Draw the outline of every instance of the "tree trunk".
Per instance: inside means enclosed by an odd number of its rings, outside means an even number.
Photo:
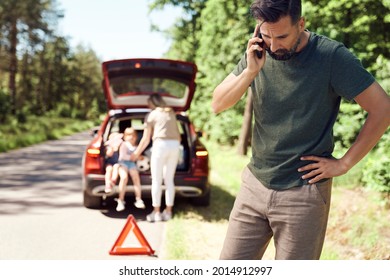
[[[249,86],[248,91],[246,103],[244,114],[242,127],[239,139],[238,147],[238,151],[237,151],[239,155],[247,155],[248,147],[249,147],[252,133],[252,116],[253,112],[252,93],[251,89]]]
[[[17,62],[17,57],[16,53],[17,47],[17,32],[18,34],[17,25],[17,21],[15,20],[11,23],[10,38],[10,48],[9,52],[10,56],[9,77],[9,86],[11,101],[11,112],[14,116],[15,115],[17,110],[16,101],[16,84]]]

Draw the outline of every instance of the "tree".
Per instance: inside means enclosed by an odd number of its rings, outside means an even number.
[[[199,18],[203,9],[204,9],[207,0],[200,0],[196,1],[190,0],[153,0],[149,7],[150,12],[162,9],[165,7],[170,5],[176,7],[180,7],[183,11],[183,15],[170,30],[161,30],[155,25],[152,26],[152,30],[163,32],[172,39],[172,44],[166,55],[167,57],[187,61],[193,62],[195,58],[197,49],[199,44],[198,43],[197,34],[201,28],[199,22]]]
[[[325,0],[311,0],[309,1],[303,1],[304,5],[303,7],[307,20],[307,27],[312,30],[344,43],[344,44],[362,60],[364,66],[375,73],[376,58],[380,55],[389,61],[390,57],[390,1],[386,0],[335,0],[331,1]]]
[[[33,49],[35,46],[43,41],[44,37],[51,33],[49,26],[51,22],[56,17],[50,17],[57,14],[52,10],[53,4],[51,0],[28,0],[24,1],[2,0],[0,4],[0,30],[3,35],[1,39],[7,47],[6,52],[9,58],[9,65],[8,69],[9,75],[9,83],[8,85],[11,98],[11,110],[14,115],[17,111],[16,99],[17,97],[16,76],[18,72],[18,45],[23,44],[25,49]]]
[[[24,97],[23,99],[19,98],[18,108],[22,108],[32,114],[37,115],[41,115],[56,108],[57,104],[67,92],[67,88],[66,77],[71,74],[67,66],[67,61],[70,57],[69,52],[70,52],[68,44],[64,38],[60,37],[54,37],[42,44],[42,49],[34,52],[32,54],[26,51],[23,55],[21,62],[21,68],[19,72],[19,82],[17,83],[19,95]]]
[[[89,49],[79,45],[76,51],[68,62],[69,72],[70,72],[67,78],[67,82],[70,87],[68,89],[68,94],[63,95],[61,100],[62,104],[70,105],[73,111],[72,116],[83,119],[98,117],[99,113],[106,110],[104,92],[103,94],[101,83],[102,79],[101,62],[92,49]]]

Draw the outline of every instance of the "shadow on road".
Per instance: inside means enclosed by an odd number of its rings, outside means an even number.
[[[150,213],[153,209],[151,199],[143,199],[145,203],[146,207],[145,209],[140,209],[136,208],[133,204],[134,200],[130,197],[126,197],[126,209],[123,211],[119,212],[115,211],[116,203],[113,198],[109,198],[104,202],[103,207],[104,207],[100,212],[105,216],[110,218],[119,219],[127,219],[128,215],[133,215],[136,220],[139,221],[146,221],[146,215]]]
[[[190,199],[186,198],[175,198],[174,214],[188,214],[192,212],[203,217],[205,221],[215,221],[228,220],[235,198],[234,196],[224,190],[219,186],[215,185],[211,187],[211,197],[209,206],[196,206],[192,204]],[[104,209],[100,210],[102,214],[108,217],[116,219],[126,219],[131,214],[139,221],[146,221],[146,215],[150,213],[153,209],[151,199],[147,198],[144,201],[147,209],[138,209],[133,206],[133,197],[126,197],[126,210],[122,212],[118,212],[115,210],[116,204],[114,197],[107,198],[104,203]],[[162,198],[162,204],[164,201],[164,195]],[[163,204],[161,208],[163,210],[165,206]]]

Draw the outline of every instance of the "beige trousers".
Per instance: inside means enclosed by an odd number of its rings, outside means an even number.
[[[255,178],[249,169],[245,168],[242,174],[242,184],[230,215],[228,228],[221,254],[220,259],[229,259],[242,260],[261,259],[272,237],[273,237],[276,251],[275,260],[315,260],[320,258],[325,236],[328,219],[332,182],[331,178],[324,182],[296,187],[280,191],[267,188]]]

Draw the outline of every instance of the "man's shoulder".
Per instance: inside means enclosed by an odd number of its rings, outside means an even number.
[[[311,47],[309,49],[317,56],[319,56],[325,58],[329,60],[336,59],[337,55],[336,54],[341,52],[342,53],[346,52],[348,50],[347,49],[344,44],[340,42],[330,38],[324,35],[321,35],[314,32],[310,32],[310,43]]]
[[[315,44],[319,47],[328,48],[334,48],[343,47],[344,45],[344,44],[340,42],[330,38],[324,35],[319,34],[314,32],[310,32],[310,41]]]

